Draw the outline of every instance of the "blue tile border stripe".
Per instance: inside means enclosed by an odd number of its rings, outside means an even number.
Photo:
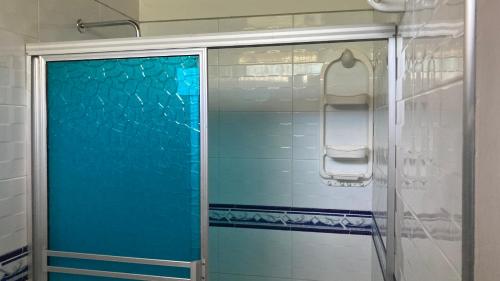
[[[28,279],[28,267],[26,258],[29,253],[28,248],[29,247],[25,246],[4,254],[0,256],[0,281],[19,281]]]
[[[335,209],[301,208],[276,206],[240,205],[228,204],[210,204],[210,210],[209,215],[211,227],[227,227],[280,230],[330,233],[360,235],[372,235],[372,227],[373,217],[370,211],[347,210]]]
[[[0,257],[0,263],[1,265],[5,265],[10,263],[27,255],[28,253],[28,247],[26,246],[23,247],[2,255]]]

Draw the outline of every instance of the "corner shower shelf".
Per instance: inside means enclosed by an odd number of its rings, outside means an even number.
[[[365,105],[369,104],[369,95],[367,94],[363,94],[348,96],[344,96],[327,94],[326,96],[325,94],[325,104],[330,105]]]
[[[325,148],[325,152],[328,157],[336,159],[362,159],[366,158],[369,153],[369,151],[368,147],[364,146],[337,146],[327,145]]]
[[[322,68],[320,79],[321,83],[320,124],[320,146],[322,153],[320,161],[320,176],[329,186],[367,186],[372,178],[373,144],[373,66],[369,58],[364,54],[358,51],[346,49],[335,54],[336,59],[325,63]],[[335,121],[331,118],[327,118],[328,111],[329,106],[338,107],[334,114],[344,114],[338,112],[346,110],[353,112],[349,106],[357,106],[366,106],[362,109],[368,114],[368,124],[366,133],[367,139],[366,144],[353,144],[348,142],[341,145],[336,145],[332,138],[336,136],[341,136],[348,137],[349,130],[346,130],[343,135],[338,129],[328,125],[327,123]],[[368,73],[367,77],[362,77],[368,81],[368,86],[366,90],[361,89],[348,95],[342,92],[334,92],[335,88],[328,88],[327,83],[328,79],[327,74],[331,66],[337,63],[341,63],[343,67],[350,68],[354,65],[348,63],[350,59],[365,66]],[[361,165],[366,165],[366,171],[347,171],[344,169],[351,169],[355,166]],[[327,139],[327,130],[334,130],[336,134],[331,134]],[[329,79],[334,79],[338,76],[334,76]]]

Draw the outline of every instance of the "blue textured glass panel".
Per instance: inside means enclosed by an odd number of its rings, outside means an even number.
[[[49,62],[47,70],[48,128],[48,219],[49,249],[54,250],[136,257],[191,261],[200,259],[200,154],[199,105],[200,73],[198,56],[177,56],[171,57],[136,58],[57,62]],[[61,266],[166,275],[172,274],[182,278],[188,273],[179,269],[166,270],[155,267],[114,264],[110,266],[105,263],[51,258],[48,264]],[[50,274],[50,280],[78,280],[75,276],[60,274]],[[83,276],[81,280],[102,280]]]

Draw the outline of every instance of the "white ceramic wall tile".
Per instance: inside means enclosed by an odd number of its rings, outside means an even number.
[[[300,160],[313,159],[317,159],[319,162],[319,156],[320,150],[319,146],[320,142],[319,140],[320,126],[320,114],[317,112],[293,112],[293,159]]]
[[[292,63],[292,46],[268,46],[264,47],[233,48],[219,49],[219,65],[235,65],[258,64],[262,65],[281,64],[288,64]]]
[[[389,145],[388,132],[389,117],[388,112],[388,89],[387,58],[387,45],[379,43],[374,45],[374,138],[373,183],[373,192],[372,199],[374,218],[380,230],[384,244],[386,243],[387,223],[387,206],[388,168],[388,149]],[[375,270],[375,279],[379,278]]]
[[[26,180],[23,176],[22,178],[17,178],[4,180],[0,180],[0,200],[3,200],[7,198],[14,197],[21,195],[25,193],[26,185]]]
[[[296,279],[327,281],[333,280],[344,281],[371,281],[371,236],[364,236],[302,232],[292,232],[293,250],[293,264],[292,268],[293,272],[292,277]]]
[[[157,22],[144,22],[140,24],[143,36],[156,36],[173,35],[192,34],[209,33],[218,32],[218,20],[188,20],[186,21]]]
[[[25,67],[25,43],[36,41],[37,31],[36,27],[37,13],[37,1],[23,1],[2,1],[0,12],[0,139],[0,255],[27,245],[26,215],[26,121],[27,117],[26,106],[25,78],[26,74]]]
[[[12,232],[1,237],[0,240],[0,253],[4,254],[18,249],[27,245],[27,231],[25,227],[16,228],[6,224],[4,221],[0,220],[0,224],[4,227],[10,227],[12,230]],[[25,217],[26,215],[24,213],[19,215],[21,217]]]
[[[371,256],[371,281],[385,281],[384,278],[380,262],[373,242],[372,240],[372,244],[371,251],[372,251]],[[404,280],[399,280],[402,281]]]
[[[320,13],[310,14],[294,15],[294,27],[298,28],[311,27],[325,26],[344,25],[357,25],[370,24],[374,23],[373,15],[373,11],[358,11],[354,12],[348,11],[342,12]]]
[[[273,16],[251,17],[231,18],[219,19],[219,31],[223,32],[250,31],[255,30],[281,29],[286,28],[293,28],[293,15],[281,15],[279,16]]]
[[[246,80],[245,84],[249,84],[249,80],[255,80],[254,84],[255,88],[239,87],[227,87],[225,86],[233,81],[221,80],[221,88],[219,91],[220,110],[224,111],[250,111],[257,112],[261,111],[268,112],[290,112],[292,109],[292,89],[288,87],[272,86],[264,86],[270,82],[258,79],[254,79],[251,77],[244,77]],[[259,87],[259,83],[264,84],[263,87]],[[288,79],[286,76],[284,79]]]
[[[402,125],[400,141],[398,145],[397,164],[400,168],[397,179],[397,185],[403,200],[416,214],[429,233],[435,234],[436,243],[454,263],[456,267],[460,266],[460,243],[449,243],[446,239],[442,240],[438,237],[442,235],[460,238],[461,232],[460,218],[461,214],[461,135],[461,101],[455,97],[462,91],[462,83],[458,83],[453,86],[435,91],[430,94],[408,100],[405,104],[404,124]]]
[[[208,265],[208,269],[209,273],[218,273],[219,271],[219,231],[220,229],[216,227],[209,227],[209,242],[208,247],[209,245],[208,254],[209,252]]]
[[[404,48],[399,55],[405,62],[402,80],[403,100],[398,103],[397,156],[397,188],[400,195],[399,204],[405,207],[399,212],[397,220],[403,225],[397,236],[400,241],[397,262],[401,278],[408,281],[425,280],[460,280],[461,254],[461,165],[462,113],[463,39],[464,1],[450,1],[440,0],[432,2],[413,0],[406,0],[407,11],[403,17],[400,28],[404,37]],[[428,32],[437,26],[442,26],[438,29],[434,29],[432,34]]]
[[[220,175],[219,158],[215,157],[208,157],[208,197],[209,203],[216,203],[219,197],[220,183]]]
[[[218,273],[209,272],[208,275],[208,279],[206,280],[211,281],[219,281],[220,279],[220,274]]]
[[[408,281],[433,280],[455,281],[460,280],[460,268],[454,267],[446,254],[440,250],[435,240],[428,235],[417,218],[407,209],[405,204],[402,203],[402,212],[398,213],[397,221],[401,224],[401,234],[399,238],[399,250],[404,257],[401,264],[401,270]]]
[[[0,218],[6,218],[4,217],[14,216],[19,213],[23,213],[25,212],[26,204],[26,198],[25,194],[19,194],[21,195],[17,195],[1,199],[0,200]]]
[[[3,228],[0,228],[0,237],[6,237],[12,234],[26,229],[26,213],[23,211],[5,217],[1,217],[0,220],[0,224]],[[2,244],[1,241],[0,244]]]
[[[276,231],[252,229],[230,228],[219,228],[219,264],[220,272],[231,274],[285,278],[291,278],[292,270],[292,232],[288,231]]]
[[[246,275],[225,274],[220,274],[218,280],[221,281],[291,281],[296,279],[279,278],[275,278],[262,276]]]
[[[292,202],[292,193],[291,189],[292,173],[291,160],[287,159],[249,159],[219,158],[219,170],[221,174],[219,178],[219,192],[213,203],[238,204],[280,206],[290,206]]]
[[[270,158],[287,159],[291,158],[292,138],[292,114],[280,112],[220,112],[220,136],[219,143],[224,149],[219,151],[220,157],[249,158]]]
[[[219,155],[219,145],[220,147],[219,138],[220,129],[219,116],[219,112],[217,111],[211,111],[209,110],[207,116],[208,114],[208,156],[211,157],[218,157]]]

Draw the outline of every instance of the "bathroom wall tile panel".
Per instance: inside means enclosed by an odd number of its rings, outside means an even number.
[[[461,119],[461,103],[457,102],[456,94],[461,92],[462,83],[458,83],[453,86],[441,89],[432,94],[421,96],[406,102],[404,126],[401,130],[401,142],[398,148],[398,163],[402,168],[397,178],[397,184],[402,198],[415,213],[426,229],[435,240],[437,245],[454,263],[455,267],[460,267],[461,203]]]
[[[246,275],[223,274],[222,274],[220,274],[219,281],[292,281],[297,279],[279,278],[275,278],[262,276]]]
[[[293,62],[296,64],[319,63],[329,62],[338,58],[341,54],[345,48],[355,49],[361,51],[371,59],[373,56],[373,41],[368,41],[364,42],[335,43],[319,43],[299,45],[293,45],[293,56],[294,54]]]
[[[25,193],[26,184],[26,180],[24,176],[20,178],[10,179],[4,180],[0,180],[0,200],[4,200],[11,197],[15,197],[21,195]]]
[[[219,50],[219,64],[227,66],[238,65],[256,64],[266,66],[264,65],[281,64],[288,64],[292,63],[292,47],[285,45],[283,46],[276,46],[254,47],[230,48]]]
[[[26,228],[22,227],[20,228],[12,228],[12,232],[8,234],[1,237],[0,238],[0,253],[5,254],[23,247],[28,244],[27,243],[27,232]],[[21,216],[25,216],[25,214],[21,214]],[[2,220],[0,220],[0,223],[2,223]]]
[[[33,42],[37,33],[36,28],[36,1],[3,1],[0,11],[0,58],[0,255],[1,255],[27,245],[26,218],[25,210],[26,204],[26,130],[25,125],[26,117],[25,66],[25,43]]]
[[[291,189],[292,173],[292,164],[290,159],[253,159],[219,158],[220,168],[220,172],[225,174],[219,180],[219,191],[217,201],[210,201],[213,203],[236,204],[279,206],[291,206],[292,202],[292,193]]]
[[[220,182],[221,175],[220,174],[220,167],[219,163],[220,161],[218,157],[208,157],[208,195],[209,203],[213,203],[218,202],[219,198]]]
[[[1,2],[0,17],[0,29],[8,30],[14,33],[20,34],[34,38],[36,38],[38,34],[37,25],[38,15],[37,17],[37,12],[38,0],[4,0]],[[9,40],[2,39],[3,42],[8,42]]]
[[[399,131],[397,164],[401,167],[398,174],[398,186],[403,198],[418,214],[425,213],[437,213],[444,209],[453,216],[460,215],[460,207],[461,179],[460,175],[461,167],[459,156],[461,149],[461,102],[457,102],[456,94],[461,92],[462,83],[457,83],[449,87],[439,89],[428,95],[424,95],[407,101],[400,108],[404,113],[404,123],[400,123]]]
[[[385,107],[375,111],[374,116],[374,152],[373,175],[373,211],[375,219],[384,240],[385,242],[386,234],[387,207],[388,169],[388,112],[387,107]]]
[[[353,188],[331,187],[325,184],[319,175],[319,160],[293,160],[293,207],[307,207],[352,210],[371,210],[372,205],[371,186],[363,188]]]
[[[372,241],[371,253],[372,251],[371,258],[371,281],[385,281],[384,278],[380,262],[379,261],[378,255],[375,249],[373,242]],[[399,279],[402,281],[405,281],[403,280]]]
[[[209,248],[208,251],[209,255],[208,262],[208,269],[209,273],[215,273],[219,272],[219,230],[221,229],[214,227],[209,227],[209,240],[208,244]]]
[[[213,66],[218,67],[219,63],[219,55],[220,49],[208,49],[207,54],[208,66]],[[209,75],[210,77],[210,72]]]
[[[254,158],[291,159],[292,133],[292,114],[284,112],[220,112],[220,147],[225,148],[219,152],[221,157]]]
[[[414,95],[420,94],[451,82],[461,78],[463,74],[463,60],[462,47],[463,37],[453,38],[421,38],[414,39],[414,48],[413,73],[412,80]]]
[[[277,16],[272,16],[250,17],[227,18],[223,18],[219,20],[219,32],[230,32],[243,31],[264,30],[268,30],[288,28],[293,28],[293,15],[279,15]]]
[[[0,224],[3,228],[0,228],[0,237],[8,236],[10,234],[26,228],[26,214],[24,211],[20,212],[3,217],[0,217]]]
[[[460,280],[460,268],[456,268],[450,261],[448,256],[444,253],[436,246],[436,242],[423,229],[419,221],[406,207],[403,202],[403,211],[398,214],[398,220],[401,224],[402,235],[400,239],[400,249],[404,259],[401,265],[401,270],[408,281],[432,280],[455,281]]]
[[[381,42],[374,44],[374,126],[374,134],[373,138],[374,142],[373,179],[372,183],[373,187],[372,201],[374,218],[383,240],[384,244],[386,243],[387,223],[387,191],[388,183],[387,179],[388,173],[388,125],[389,121],[388,108],[388,88],[387,49],[387,45]]]
[[[205,20],[187,20],[164,22],[144,22],[140,24],[142,33],[145,36],[156,36],[175,35],[192,34],[211,33],[218,32],[218,20],[207,19]]]
[[[25,212],[26,204],[26,198],[25,194],[18,194],[20,195],[16,195],[6,198],[0,199],[0,218],[6,218],[4,217],[14,216],[19,213],[24,212]]]
[[[220,123],[219,125],[220,118],[220,114],[218,110],[212,109],[209,106],[207,115],[208,121],[208,157],[218,157],[219,153],[219,143]],[[209,94],[209,101],[213,95],[214,91]]]
[[[400,59],[404,59],[404,69],[400,71],[402,72],[402,77],[399,79],[403,79],[402,80],[401,84],[402,90],[401,96],[397,99],[408,98],[414,95],[414,87],[413,83],[414,79],[414,72],[415,64],[414,60],[415,46],[415,40],[412,38],[406,42],[406,44],[402,51],[402,52],[399,56]]]
[[[293,112],[293,159],[316,159],[319,161],[320,148],[319,147],[319,136],[320,116],[318,112]]]
[[[277,231],[250,229],[232,228],[219,228],[219,263],[220,272],[231,274],[262,276],[281,278],[291,278],[292,270],[292,231]]]
[[[320,13],[310,14],[303,14],[294,16],[294,28],[316,27],[357,24],[355,25],[366,24],[370,24],[374,23],[373,11],[343,11],[341,12]]]
[[[220,281],[221,279],[220,280],[220,275],[219,273],[209,272],[208,280],[213,281]]]
[[[352,280],[361,281],[371,281],[371,236],[366,236],[346,235],[305,232],[292,232],[293,262],[292,270],[294,279],[300,279],[324,281],[331,281],[333,276],[337,281],[348,281]],[[356,255],[351,254],[356,252]]]
[[[457,34],[463,32],[464,28],[463,21],[465,9],[465,0],[454,0],[446,1],[443,0],[439,1],[435,1],[436,5],[431,19],[425,25],[445,24],[449,25],[450,30],[452,28],[457,30]]]
[[[292,112],[292,89],[288,87],[272,86],[267,86],[259,87],[260,82],[261,83],[269,84],[264,81],[259,81],[255,84],[256,88],[242,87],[237,87],[233,88],[224,86],[227,82],[232,84],[232,81],[222,80],[221,83],[221,88],[219,91],[220,109],[223,111],[244,111],[257,112],[261,111],[266,112]],[[259,80],[258,78],[246,77],[242,79]]]

